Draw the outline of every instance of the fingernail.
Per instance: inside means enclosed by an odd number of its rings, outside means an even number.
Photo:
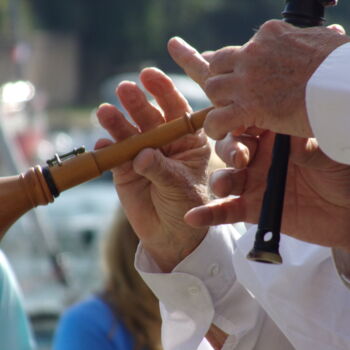
[[[144,175],[147,171],[147,170],[151,168],[155,161],[155,154],[154,150],[149,148],[145,148],[135,157],[133,165],[134,165],[134,170],[136,173],[140,175]]]
[[[191,50],[196,52],[196,50],[189,44],[186,41],[179,37],[173,37],[169,43],[170,46],[172,50],[178,51],[182,51],[184,47]]]
[[[101,117],[104,121],[105,124],[108,121],[110,123],[114,121],[115,117],[115,107],[112,105],[108,103],[102,103],[98,108],[96,112],[96,115],[100,122],[101,122]]]
[[[99,119],[100,118],[102,112],[104,115],[108,114],[108,115],[112,113],[109,112],[110,108],[111,105],[108,103],[101,103],[98,107],[96,111],[96,115]]]
[[[106,106],[108,106],[106,107],[110,106],[110,104],[106,102],[101,103],[98,107],[98,109],[100,109]]]

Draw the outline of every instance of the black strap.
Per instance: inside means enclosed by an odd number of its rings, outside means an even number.
[[[42,170],[42,172],[47,184],[52,195],[56,198],[59,196],[59,192],[56,186],[53,178],[48,167],[44,167]]]

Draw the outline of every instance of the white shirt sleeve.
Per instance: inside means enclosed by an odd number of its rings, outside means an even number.
[[[256,301],[237,280],[232,258],[235,248],[235,241],[240,235],[238,231],[234,230],[232,225],[224,225],[210,229],[206,237],[195,251],[185,259],[170,273],[160,273],[159,269],[144,249],[140,245],[136,254],[135,265],[143,278],[161,302],[162,328],[162,342],[165,350],[195,350],[213,323],[230,336],[226,348],[239,350],[266,349],[272,350],[291,349],[288,342],[274,324],[276,336],[273,341],[268,333],[261,336],[267,316],[263,310]],[[264,348],[257,345],[261,342],[270,344]],[[279,347],[278,343],[286,346]]]
[[[350,129],[350,42],[339,47],[330,54],[318,68],[308,82],[306,90],[306,106],[311,127],[318,142],[322,150],[331,158],[341,163],[350,164],[350,139],[349,135]],[[334,258],[339,274],[345,284],[350,288],[350,255],[347,256],[343,253],[335,250]]]
[[[196,250],[175,268],[172,273],[162,274],[141,246],[137,252],[136,265],[142,276],[161,301],[161,306],[163,323],[162,336],[165,350],[191,350],[196,349],[212,323],[231,335],[225,343],[224,350],[281,350],[300,349],[341,350],[350,349],[350,335],[348,327],[350,323],[350,314],[349,291],[338,277],[332,258],[331,249],[314,245],[281,235],[280,251],[284,261],[282,265],[272,265],[249,261],[245,258],[253,245],[256,229],[254,225],[249,231],[236,241],[238,233],[229,229],[230,225],[210,229],[207,236]]]
[[[350,42],[339,47],[330,54],[323,62],[314,73],[308,82],[306,89],[306,106],[309,119],[312,130],[321,148],[330,158],[341,163],[350,164],[350,139],[349,135],[350,129]]]
[[[333,248],[332,251],[333,255],[333,259],[338,273],[344,284],[350,289],[350,253],[339,248]]]

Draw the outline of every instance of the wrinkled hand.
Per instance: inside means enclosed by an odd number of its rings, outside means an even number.
[[[208,62],[203,57],[201,63],[198,52],[180,39],[174,37],[169,43],[169,52],[177,63],[185,70],[187,74],[200,84],[216,108],[207,116],[204,126],[206,133],[214,139],[221,139],[229,132],[236,129],[241,130],[253,126],[276,132],[305,137],[313,136],[308,120],[305,104],[305,91],[307,82],[320,63],[337,47],[350,40],[343,32],[342,27],[334,25],[329,28],[319,27],[301,29],[281,21],[273,20],[265,23],[249,42],[242,47],[228,46],[212,53]]]
[[[350,166],[337,163],[326,156],[319,148],[315,139],[291,137],[291,150],[285,196],[282,226],[282,232],[303,240],[322,245],[342,248],[350,251]],[[267,174],[270,162],[274,136],[273,132],[252,129],[246,134],[234,137],[230,133],[222,140],[217,142],[216,149],[219,156],[232,168],[219,170],[212,174],[210,181],[213,192],[220,197],[235,195],[240,197],[234,198],[230,197],[215,201],[208,205],[194,209],[187,214],[186,221],[195,226],[210,225],[243,221],[253,223],[258,223],[263,195],[266,187]]]
[[[275,132],[288,133],[295,136],[291,138],[291,149],[282,225],[282,231],[297,238],[318,244],[350,249],[350,167],[336,163],[324,155],[319,148],[315,139],[298,137],[312,135],[307,119],[304,102],[306,82],[315,69],[334,48],[349,40],[341,27],[299,29],[280,21],[268,21],[249,43],[242,47],[229,47],[202,55],[180,38],[174,38],[169,41],[168,48],[171,55],[190,77],[202,86],[216,107],[207,117],[204,126],[208,135],[216,139],[225,138],[217,142],[216,150],[223,161],[234,168],[216,171],[210,179],[210,185],[214,193],[220,197],[225,197],[232,194],[240,197],[220,199],[202,207],[191,210],[184,218],[188,223],[196,227],[243,221],[253,223],[258,223],[263,195],[266,187],[267,172],[270,165],[272,148]],[[311,57],[305,61],[305,51]]]
[[[169,271],[195,248],[205,236],[207,228],[194,229],[186,224],[183,219],[185,213],[190,209],[207,201],[206,183],[207,185],[206,171],[210,150],[206,137],[202,132],[186,136],[160,149],[145,149],[138,154],[134,160],[112,170],[116,187],[123,208],[132,226],[147,250],[152,256],[163,271]],[[121,102],[137,126],[131,124],[118,109],[111,105],[105,104],[100,106],[97,113],[100,123],[117,142],[136,134],[141,133],[173,119],[182,116],[187,112],[191,112],[190,107],[184,97],[177,91],[172,82],[164,73],[154,68],[143,69],[140,75],[140,79],[145,87],[156,99],[161,109],[155,107],[147,101],[146,96],[135,83],[125,81],[118,86],[116,92]],[[95,149],[109,145],[113,141],[102,139],[96,143]]]

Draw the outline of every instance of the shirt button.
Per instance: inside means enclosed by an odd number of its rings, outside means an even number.
[[[196,286],[190,286],[188,289],[188,290],[191,295],[195,295],[199,294],[200,290],[200,287]]]
[[[211,265],[209,269],[209,272],[211,276],[213,276],[217,275],[220,271],[220,269],[219,264],[215,263]]]

